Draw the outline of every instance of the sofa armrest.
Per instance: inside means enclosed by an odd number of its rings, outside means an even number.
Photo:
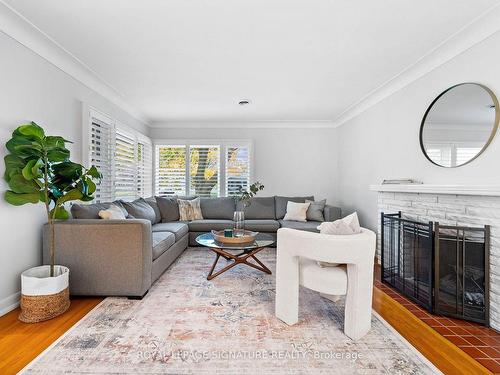
[[[151,286],[152,250],[152,244],[151,223],[147,220],[134,219],[128,220],[76,220],[63,221],[55,223],[55,260],[56,264],[64,265],[70,268],[70,293],[74,295],[131,296],[143,296]],[[46,224],[43,231],[43,259],[44,265],[50,263],[49,245],[50,237],[50,227]]]
[[[332,222],[336,220],[341,218],[341,208],[329,205],[325,205],[323,213],[324,213],[324,217],[326,222]]]

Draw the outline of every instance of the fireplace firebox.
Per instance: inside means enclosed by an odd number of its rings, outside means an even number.
[[[381,259],[382,281],[396,289],[413,301],[432,313],[468,320],[488,325],[489,321],[489,226],[478,228],[474,227],[441,225],[437,222],[419,222],[402,217],[402,212],[390,214],[381,213]]]

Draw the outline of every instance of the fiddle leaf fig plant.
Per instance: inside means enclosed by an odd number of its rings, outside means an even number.
[[[94,165],[88,169],[69,160],[70,152],[66,147],[66,143],[72,143],[60,136],[46,136],[43,129],[35,123],[31,123],[19,126],[12,134],[12,138],[6,143],[6,147],[9,152],[5,157],[5,171],[4,178],[11,189],[6,191],[4,197],[7,202],[13,205],[18,206],[30,203],[35,204],[40,202],[44,203],[51,235],[50,240],[50,276],[54,277],[55,250],[54,252],[55,235],[54,224],[55,220],[65,220],[69,218],[69,214],[63,204],[74,200],[91,201],[96,190],[96,182],[103,177]]]

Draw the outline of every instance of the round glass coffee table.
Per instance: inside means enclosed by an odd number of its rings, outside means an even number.
[[[197,243],[212,250],[216,254],[216,258],[210,271],[207,277],[207,280],[211,280],[221,274],[229,270],[239,264],[244,264],[268,274],[272,273],[256,256],[256,254],[265,248],[274,244],[275,240],[269,235],[263,234],[259,234],[257,239],[252,242],[239,245],[233,244],[226,244],[216,241],[211,233],[205,233],[196,238]],[[215,268],[218,262],[220,257],[232,262],[218,271],[214,273]],[[250,258],[254,260],[256,264],[248,262]],[[235,254],[231,253],[235,250]]]

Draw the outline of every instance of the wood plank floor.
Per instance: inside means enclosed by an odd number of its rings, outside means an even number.
[[[83,317],[103,299],[97,298],[79,298],[73,299],[69,311],[63,315],[50,321],[37,324],[26,324],[18,321],[19,308],[0,318],[0,374],[15,374],[29,363],[39,354]],[[492,374],[488,370],[461,350],[416,317],[403,306],[378,288],[374,288],[373,306],[375,310],[415,347],[440,369],[443,373],[456,375],[485,374]]]
[[[20,310],[17,309],[1,317],[0,318],[0,374],[5,375],[15,374],[22,369],[91,310],[103,300],[100,298],[78,298],[72,300],[69,310],[64,314],[54,319],[48,321],[35,324],[28,324],[20,322],[18,318]]]

